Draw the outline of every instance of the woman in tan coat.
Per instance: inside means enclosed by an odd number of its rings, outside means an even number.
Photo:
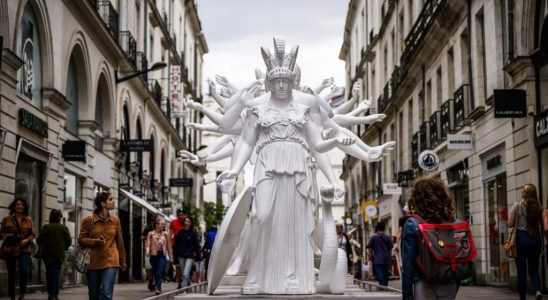
[[[95,204],[96,208],[92,214],[83,220],[78,240],[79,246],[91,248],[90,263],[86,274],[88,285],[88,294],[90,300],[103,299],[112,299],[115,281],[119,268],[123,271],[127,268],[126,261],[126,257],[119,217],[110,214],[110,211],[115,208],[115,201],[112,195],[108,192],[99,192],[95,200]]]

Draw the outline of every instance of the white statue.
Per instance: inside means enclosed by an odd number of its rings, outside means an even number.
[[[216,83],[222,86],[221,95],[217,94],[215,82],[209,79],[210,94],[221,107],[221,113],[210,110],[198,103],[190,102],[185,105],[203,113],[215,124],[189,124],[193,129],[215,131],[225,135],[214,144],[196,154],[186,151],[181,152],[182,159],[198,165],[232,156],[231,168],[223,172],[217,179],[225,191],[233,191],[236,177],[253,153],[254,173],[254,193],[249,221],[245,228],[248,242],[243,241],[233,269],[237,269],[245,256],[249,258],[248,272],[242,290],[243,294],[312,294],[316,292],[342,293],[344,289],[344,276],[346,268],[346,255],[337,252],[330,204],[333,199],[342,197],[344,192],[324,152],[336,147],[353,156],[366,161],[379,160],[394,148],[395,143],[391,142],[371,148],[344,126],[382,121],[385,116],[381,114],[366,116],[359,116],[370,108],[370,101],[366,100],[353,110],[354,103],[359,99],[359,85],[353,86],[353,98],[334,110],[319,93],[334,83],[332,78],[326,79],[315,89],[300,85],[300,70],[296,64],[298,46],[286,54],[284,40],[274,38],[274,54],[268,49],[260,48],[267,68],[265,76],[259,69],[255,70],[257,80],[240,90],[231,85],[226,77],[216,76]],[[316,212],[318,205],[314,168],[316,163],[331,184],[322,188],[323,216],[323,241],[313,234],[317,226]],[[247,213],[241,204],[223,222],[220,228],[233,234],[229,237],[217,236],[234,248],[239,239],[235,240],[233,228],[223,228],[223,224],[232,224],[232,217],[244,218]],[[227,265],[226,255],[216,264],[213,253],[210,265],[214,286],[207,289],[212,293]],[[318,281],[316,281],[313,260],[314,251],[323,254]],[[239,231],[243,229],[243,221],[239,223]],[[219,248],[214,253],[223,253]]]

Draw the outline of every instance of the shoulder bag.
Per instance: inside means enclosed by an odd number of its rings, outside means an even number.
[[[505,252],[508,258],[515,258],[517,255],[516,234],[517,236],[516,228],[518,224],[518,220],[521,213],[521,203],[518,203],[518,206],[516,210],[516,216],[510,236],[509,240],[506,241],[503,246]]]
[[[92,249],[88,247],[84,247],[79,244],[77,244],[74,250],[73,259],[73,263],[74,267],[78,272],[83,273],[87,272],[88,266],[90,262],[91,250]],[[92,227],[93,222],[91,222],[89,229],[88,237],[90,237],[91,233]]]

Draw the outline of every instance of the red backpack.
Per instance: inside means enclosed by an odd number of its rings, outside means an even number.
[[[415,259],[415,263],[418,268],[418,274],[421,279],[428,283],[438,284],[459,282],[473,275],[475,269],[474,264],[477,254],[475,245],[469,225],[466,221],[457,221],[452,223],[430,224],[425,223],[418,215],[411,216],[419,221],[419,248],[418,253]]]

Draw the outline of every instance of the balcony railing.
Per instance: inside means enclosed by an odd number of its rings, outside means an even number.
[[[438,145],[441,139],[441,113],[440,111],[436,111],[431,115],[430,120],[430,147],[434,147]]]
[[[441,140],[446,139],[448,134],[452,132],[454,129],[452,117],[453,107],[453,100],[449,99],[442,104],[441,107],[440,111],[441,115],[440,120],[441,118]]]
[[[120,34],[119,43],[121,47],[130,61],[131,61],[134,66],[136,66],[137,51],[137,45],[136,41],[132,35],[130,31],[121,31]]]
[[[96,9],[97,9],[97,0],[88,0],[88,1],[91,5],[93,7]]]
[[[454,116],[453,118],[454,122],[454,129],[458,131],[458,130],[467,125],[468,119],[468,115],[471,110],[470,107],[471,106],[470,87],[468,84],[464,84],[458,88],[454,94],[454,106],[453,110]]]
[[[110,1],[106,0],[98,0],[97,10],[99,14],[110,31],[112,35],[116,38],[118,37],[119,26],[119,19],[118,12],[115,10]]]
[[[418,163],[418,158],[420,151],[419,146],[419,141],[420,137],[419,136],[419,132],[417,132],[412,136],[411,149],[411,161],[414,166],[416,166]]]
[[[418,18],[405,40],[405,49],[401,57],[401,66],[405,69],[407,65],[411,60],[411,58],[423,39],[434,20],[434,17],[437,13],[445,0],[427,0],[424,4],[423,8]]]
[[[142,52],[136,52],[136,63],[135,63],[137,71],[138,70],[147,70],[148,68],[148,62],[146,58],[146,55]],[[145,82],[148,82],[148,77],[147,72],[144,72],[141,76]]]
[[[171,111],[170,106],[170,101],[169,97],[165,96],[162,96],[159,100],[159,102],[157,98],[156,100],[162,111],[169,121],[171,119],[170,112]]]

